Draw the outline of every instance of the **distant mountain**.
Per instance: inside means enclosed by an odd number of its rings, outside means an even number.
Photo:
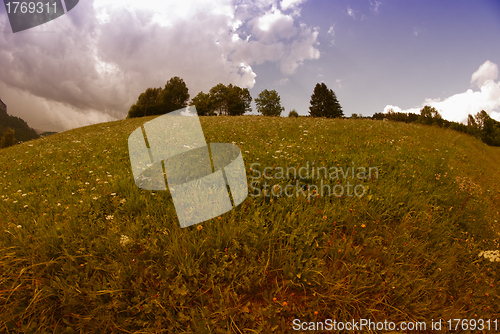
[[[43,132],[39,134],[41,138],[42,137],[44,137],[55,134],[58,132]]]
[[[14,136],[17,142],[40,138],[34,129],[30,128],[26,122],[18,117],[8,115],[7,111],[7,107],[4,102],[0,98],[0,139],[8,128],[12,128],[15,132]]]

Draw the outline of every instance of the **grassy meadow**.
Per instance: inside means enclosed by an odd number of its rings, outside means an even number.
[[[0,333],[292,333],[294,319],[313,324],[329,319],[403,322],[424,321],[430,334],[431,320],[466,319],[500,320],[500,264],[494,257],[500,249],[500,148],[487,146],[478,139],[453,131],[430,126],[358,119],[273,118],[254,116],[228,117],[200,117],[207,142],[235,143],[242,149],[248,181],[268,182],[271,186],[300,185],[301,189],[314,188],[319,179],[278,178],[275,173],[279,167],[314,165],[318,167],[377,167],[377,177],[323,180],[340,186],[348,180],[365,188],[364,196],[296,196],[250,196],[237,208],[211,220],[181,229],[169,191],[145,191],[135,186],[127,148],[129,133],[153,117],[123,120],[75,129],[0,150]]]

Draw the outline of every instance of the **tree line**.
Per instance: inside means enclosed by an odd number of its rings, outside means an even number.
[[[252,98],[248,89],[231,84],[227,85],[220,83],[213,87],[206,93],[202,91],[189,101],[190,96],[188,88],[183,79],[176,76],[167,81],[165,87],[149,88],[138,96],[137,102],[130,107],[127,118],[141,117],[165,114],[191,105],[195,106],[199,116],[214,116],[218,115],[239,116],[251,111]],[[313,117],[327,117],[331,118],[343,116],[342,108],[334,92],[323,83],[317,83],[310,100],[309,114]],[[264,89],[255,100],[257,112],[265,116],[280,116],[284,110],[277,91]],[[288,116],[298,117],[298,113],[293,109]]]
[[[139,95],[137,102],[131,106],[127,118],[160,115],[183,108],[189,105],[195,105],[199,116],[211,116],[220,115],[239,116],[251,111],[251,105],[252,98],[247,88],[242,88],[232,84],[226,85],[220,83],[213,87],[206,93],[200,92],[189,101],[190,96],[184,80],[176,76],[170,79],[163,88],[149,88]],[[376,120],[385,120],[438,126],[466,133],[481,139],[485,143],[492,146],[500,146],[500,122],[493,119],[483,110],[474,116],[469,115],[467,125],[461,123],[445,120],[434,107],[426,106],[420,110],[420,114],[396,112],[391,109],[386,113],[376,113],[370,118]],[[334,92],[323,83],[317,83],[311,96],[309,110],[309,117],[320,117],[333,118],[344,117],[342,108]],[[280,95],[274,90],[264,89],[255,100],[257,112],[265,116],[280,116],[285,109],[281,106]],[[291,110],[288,117],[299,117],[295,110]],[[361,118],[357,114],[353,114],[351,118]]]
[[[457,122],[445,120],[435,108],[430,106],[424,106],[420,111],[420,115],[413,113],[394,112],[394,109],[389,109],[387,113],[375,113],[371,118],[377,120],[382,120],[386,119],[390,121],[395,121],[399,122],[412,123],[437,126],[450,129],[468,134],[480,139],[489,146],[500,146],[500,122],[497,121],[491,118],[485,110],[480,111],[474,116],[470,114],[468,116],[467,125]]]

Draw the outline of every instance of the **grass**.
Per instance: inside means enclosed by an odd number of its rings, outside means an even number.
[[[500,319],[499,263],[488,260],[481,252],[499,250],[500,149],[486,146],[479,140],[454,131],[417,125],[366,120],[246,117],[200,117],[207,142],[234,142],[242,149],[249,185],[252,180],[283,186],[297,182],[312,187],[318,179],[278,179],[275,173],[281,167],[314,165],[330,167],[378,167],[379,176],[355,181],[366,189],[365,196],[249,196],[240,206],[224,215],[182,230],[179,225],[169,192],[151,192],[135,187],[128,157],[127,139],[131,132],[153,117],[132,119],[84,127],[0,150],[0,333],[293,333],[293,319],[309,322],[360,320],[403,322],[424,321],[430,334],[431,319]],[[266,178],[251,179],[269,165]],[[333,185],[346,180],[328,180]]]

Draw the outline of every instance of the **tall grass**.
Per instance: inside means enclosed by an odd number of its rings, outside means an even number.
[[[242,150],[249,184],[256,172],[249,169],[253,163],[272,177],[279,167],[312,165],[330,167],[371,166],[379,168],[379,177],[360,180],[367,191],[364,196],[292,196],[248,197],[239,207],[221,216],[185,229],[179,227],[170,193],[145,191],[135,187],[128,157],[127,138],[134,129],[152,118],[132,119],[85,127],[0,150],[0,332],[13,333],[293,333],[292,320],[315,322],[331,319],[342,321],[365,318],[374,321],[427,321],[429,331],[431,319],[496,319],[500,317],[499,262],[492,262],[480,252],[499,250],[500,149],[486,146],[477,139],[453,131],[417,125],[364,120],[246,117],[200,117],[207,142],[235,142]],[[263,179],[258,179],[279,186],[299,181],[311,187],[319,180]]]

